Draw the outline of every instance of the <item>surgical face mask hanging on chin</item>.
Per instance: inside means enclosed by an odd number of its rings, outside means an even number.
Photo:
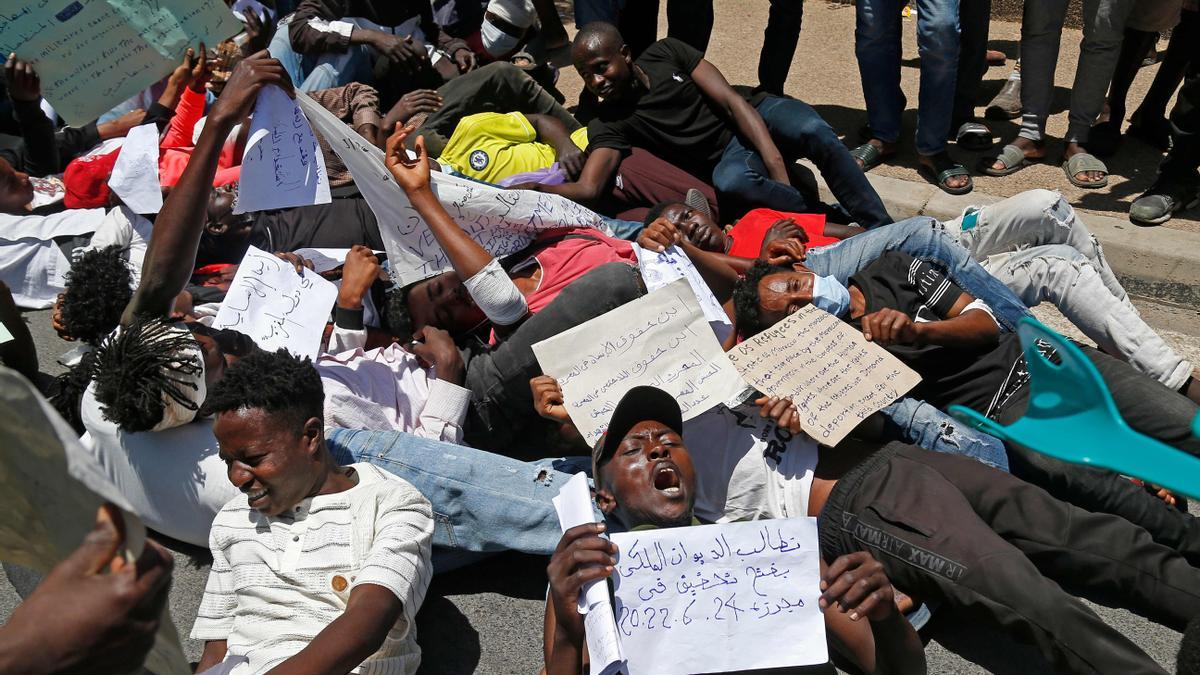
[[[834,276],[822,276],[814,274],[814,280],[812,290],[812,301],[815,306],[835,316],[839,317],[845,314],[850,306],[850,295],[846,286],[842,285]]]
[[[481,27],[481,39],[485,48],[490,55],[497,58],[504,56],[515,50],[519,43],[520,39],[505,32],[485,19]]]

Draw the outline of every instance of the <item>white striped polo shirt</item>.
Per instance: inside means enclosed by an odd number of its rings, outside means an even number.
[[[213,522],[209,542],[214,561],[191,636],[197,640],[227,640],[227,662],[238,657],[245,659],[232,673],[263,673],[300,651],[344,611],[351,591],[360,584],[376,584],[388,589],[403,602],[403,612],[380,649],[352,672],[398,674],[415,673],[420,662],[414,619],[431,580],[431,540],[434,527],[430,502],[409,483],[368,463],[352,464],[360,479],[357,485],[343,492],[307,498],[290,512],[271,518],[249,507],[243,494],[226,503]]]

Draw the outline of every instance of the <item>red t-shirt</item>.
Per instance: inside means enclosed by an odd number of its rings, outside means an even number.
[[[758,258],[765,235],[772,225],[779,220],[790,218],[808,235],[807,247],[813,248],[838,242],[838,239],[824,235],[825,216],[820,214],[788,213],[762,208],[749,211],[743,218],[739,220],[727,234],[732,238],[733,242],[728,252],[730,256],[748,259]]]

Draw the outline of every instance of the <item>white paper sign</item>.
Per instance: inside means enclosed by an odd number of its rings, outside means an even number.
[[[585,632],[590,661],[590,673],[594,675],[615,672],[623,665],[624,659],[616,629],[613,610],[607,589],[607,582],[593,581],[585,585],[578,599],[577,611],[585,616]],[[574,475],[560,490],[559,494],[552,499],[563,531],[587,523],[597,522],[586,473],[581,472]]]
[[[132,211],[138,214],[154,214],[159,212],[163,204],[159,173],[159,134],[155,124],[150,123],[135,127],[129,131],[121,147],[108,182],[112,189]]]
[[[251,246],[241,263],[212,326],[216,329],[233,329],[250,337],[264,350],[286,349],[298,357],[308,357],[315,360],[318,354],[324,329],[337,296],[337,287],[309,269],[298,275],[292,264]]]
[[[806,305],[783,321],[731,349],[727,356],[743,378],[760,391],[769,395],[791,398],[800,414],[800,424],[811,439],[828,446],[836,445],[865,418],[905,394],[921,381],[921,377],[882,347],[866,340],[858,330],[813,305]]]
[[[621,397],[634,386],[645,385],[658,387],[676,397],[685,421],[733,397],[742,387],[742,381],[724,354],[687,281],[680,278],[658,290],[532,346],[544,373],[558,379],[571,420],[589,444],[595,442],[605,430],[610,417]]]
[[[824,620],[819,607],[819,548],[815,518],[795,518],[661,529],[615,534],[611,537],[620,550],[613,576],[617,627],[631,675],[663,675],[718,672],[817,664],[828,662]]]
[[[247,212],[331,203],[331,196],[323,155],[304,113],[293,99],[276,86],[267,86],[261,90],[256,102],[248,138],[242,161],[237,202],[234,209],[235,214]]]
[[[676,246],[672,246],[660,253],[645,249],[636,244],[632,245],[639,261],[639,271],[648,291],[652,292],[679,278],[686,278],[696,296],[703,311],[719,340],[723,342],[732,330],[732,324],[721,305],[690,259]]]
[[[388,255],[393,281],[406,285],[451,269],[450,261],[402,190],[383,164],[383,151],[369,143],[349,127],[313,101],[301,96],[297,100],[313,125],[343,161],[377,218]],[[520,190],[507,190],[435,172],[431,179],[432,189],[451,217],[473,238],[494,256],[499,257],[523,250],[543,230],[585,226],[612,233],[598,214],[566,198],[550,194]]]

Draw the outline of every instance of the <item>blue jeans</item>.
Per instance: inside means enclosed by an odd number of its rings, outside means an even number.
[[[345,85],[351,82],[371,83],[374,79],[371,66],[374,54],[367,45],[351,45],[346,53],[330,53],[315,55],[305,55],[295,52],[291,43],[287,22],[282,20],[268,47],[269,54],[282,64],[299,91],[316,91]]]
[[[434,441],[402,432],[357,430],[333,428],[326,430],[327,445],[336,462],[343,465],[358,462],[371,463],[409,482],[431,502],[435,521],[433,560],[435,571],[444,572],[505,550],[541,555],[550,555],[563,535],[552,500],[564,483],[579,470],[590,472],[590,457],[548,459],[527,463],[469,447]]]
[[[641,232],[645,226],[642,222],[605,217],[602,216],[602,220],[612,229],[614,237],[625,240],[632,241],[636,241]]]
[[[757,105],[758,112],[768,127],[772,139],[787,163],[800,158],[810,159],[818,168],[844,213],[863,227],[871,228],[892,222],[883,203],[855,161],[831,127],[811,106],[793,99],[769,96]],[[749,208],[762,207],[788,212],[813,212],[836,216],[843,212],[822,204],[812,195],[808,195],[789,184],[780,183],[771,179],[761,156],[753,146],[735,136],[728,144],[713,172],[713,185],[718,191],[735,198]]]
[[[945,232],[941,222],[926,216],[918,216],[851,237],[834,244],[808,250],[805,266],[821,275],[832,275],[845,285],[851,275],[862,269],[887,251],[900,251],[935,264],[945,269],[949,278],[974,297],[987,303],[993,310],[1002,328],[1012,330],[1021,318],[1031,314],[1016,295],[975,261],[967,250],[958,244],[955,238]]]
[[[951,122],[960,45],[959,0],[916,0],[918,50],[920,58],[920,70],[916,144],[917,151],[923,155],[932,155],[945,151]],[[874,137],[889,143],[898,141],[901,131],[901,117],[905,107],[905,98],[900,87],[901,65],[901,2],[897,0],[857,0],[855,46],[871,132]]]
[[[805,264],[817,274],[834,276],[844,284],[855,273],[887,251],[897,250],[944,267],[949,277],[966,291],[989,305],[1003,328],[1012,329],[1020,318],[1029,315],[1028,309],[1007,287],[987,272],[946,232],[938,221],[924,216],[918,216],[845,239],[837,244],[809,250]],[[929,404],[905,397],[881,411],[888,417],[890,436],[929,450],[969,456],[1001,469],[1007,469],[1007,457],[1003,445],[996,439],[959,423]]]

